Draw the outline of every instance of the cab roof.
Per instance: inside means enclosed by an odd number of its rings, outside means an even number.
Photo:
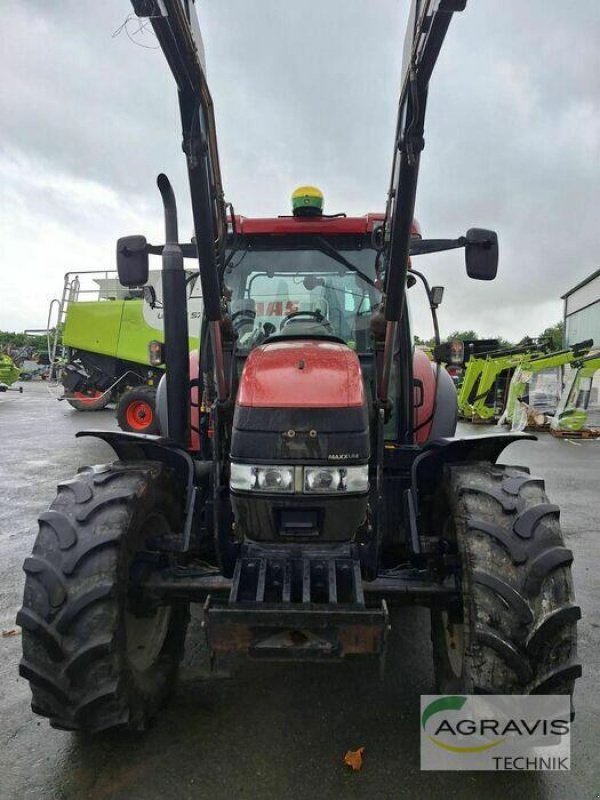
[[[290,216],[284,216],[272,218],[250,218],[236,215],[235,219],[237,232],[244,235],[259,234],[268,235],[305,234],[324,234],[328,235],[341,234],[370,234],[376,226],[380,225],[384,219],[384,213],[370,213],[360,217],[338,216],[310,216],[306,217]],[[416,220],[413,224],[413,235],[421,236],[420,229]]]
[[[385,215],[378,213],[372,213],[359,217],[335,216],[296,217],[292,216],[284,216],[272,218],[250,218],[235,214],[235,222],[236,234],[245,236],[249,235],[280,236],[303,234],[311,235],[370,235],[375,227],[383,223]],[[180,244],[185,258],[197,258],[197,251],[194,239],[190,244],[184,243]],[[164,244],[158,245],[147,244],[146,249],[149,254],[156,255],[161,255]],[[418,238],[422,238],[420,225],[415,218],[412,225],[411,236]],[[228,215],[228,236],[232,234],[232,217]]]

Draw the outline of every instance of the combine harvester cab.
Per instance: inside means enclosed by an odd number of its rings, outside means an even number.
[[[596,352],[573,362],[570,375],[566,383],[555,414],[550,424],[550,428],[553,435],[561,437],[594,438],[600,436],[600,353]]]
[[[164,365],[153,363],[150,346],[153,341],[164,342],[162,293],[159,270],[149,272],[149,284],[143,289],[128,289],[120,285],[116,271],[79,271],[65,274],[62,298],[53,300],[50,306],[48,328],[53,377],[58,378],[64,387],[64,399],[75,409],[81,411],[100,410],[112,402],[117,402],[117,419],[122,430],[158,434],[158,424],[155,408],[156,387],[164,370]],[[189,272],[188,277],[189,318],[197,323],[202,314],[202,302],[197,273]],[[198,347],[198,338],[189,338],[190,351]]]

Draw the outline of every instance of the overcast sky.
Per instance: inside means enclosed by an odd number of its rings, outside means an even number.
[[[469,0],[466,11],[455,15],[431,85],[417,212],[425,236],[453,238],[473,226],[496,228],[500,241],[500,272],[495,284],[468,281],[460,252],[421,258],[415,264],[448,289],[440,314],[442,332],[472,327],[482,335],[500,334],[512,340],[537,333],[562,317],[560,295],[599,266],[598,238],[600,194],[600,0]],[[150,31],[135,35],[136,22],[127,25],[136,47],[124,30],[114,35],[130,11],[128,0],[4,0],[0,3],[1,35],[0,125],[1,261],[0,329],[17,330],[45,325],[48,302],[58,294],[67,270],[113,268],[115,238],[142,231],[153,241],[161,240],[161,209],[154,177],[167,171],[178,193],[182,232],[192,235],[174,81]],[[324,191],[327,211],[357,214],[383,209],[389,178],[408,0],[325,0],[307,3],[273,0],[196,0],[206,48],[208,76],[216,110],[221,162],[227,199],[245,216],[289,213],[289,193],[299,184],[314,183]],[[418,310],[416,332],[429,336],[427,321]]]

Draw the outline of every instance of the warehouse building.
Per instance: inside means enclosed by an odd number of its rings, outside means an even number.
[[[564,325],[565,345],[569,346],[588,339],[593,339],[595,348],[600,348],[600,268],[592,274],[568,291],[562,298],[564,302]]]

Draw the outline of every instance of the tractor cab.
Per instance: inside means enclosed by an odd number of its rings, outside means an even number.
[[[334,337],[342,340],[356,352],[372,351],[369,319],[381,300],[381,292],[376,283],[377,278],[375,266],[377,254],[370,241],[366,219],[352,219],[340,233],[310,233],[293,229],[288,233],[276,235],[243,234],[242,241],[225,270],[225,282],[231,294],[231,319],[238,338],[237,348],[239,353],[248,353],[253,347],[270,339],[285,337]]]
[[[370,317],[382,302],[382,283],[380,250],[375,247],[377,232],[383,224],[383,214],[350,218],[343,214],[323,216],[324,197],[317,187],[297,188],[292,195],[292,216],[267,219],[235,218],[232,249],[226,259],[224,278],[232,324],[237,336],[237,352],[243,354],[266,341],[284,338],[331,338],[342,341],[357,353],[371,353]]]

